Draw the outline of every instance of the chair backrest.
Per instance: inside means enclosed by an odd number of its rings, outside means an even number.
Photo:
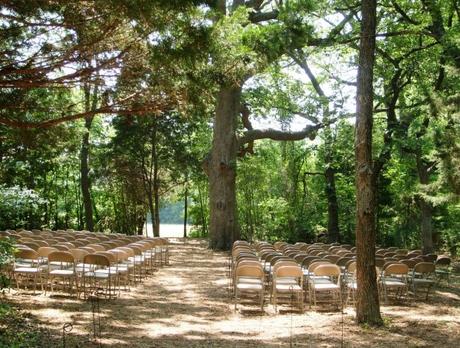
[[[302,265],[303,261],[306,257],[310,257],[308,255],[304,254],[298,254],[294,256],[294,260],[300,265]]]
[[[337,255],[327,255],[329,256],[325,256],[324,258],[332,262],[333,263],[337,263],[338,260],[341,259],[341,256]]]
[[[287,266],[299,266],[296,261],[290,260],[279,260],[273,265],[272,266],[274,274],[280,267]]]
[[[308,268],[312,262],[321,260],[322,259],[316,256],[309,256],[305,258],[304,258],[301,266],[305,268]]]
[[[135,254],[133,250],[131,248],[127,247],[119,247],[114,250],[120,250],[126,253],[129,259],[130,256],[131,257],[135,256]]]
[[[261,265],[260,261],[253,259],[243,259],[236,262],[235,269],[242,265],[248,265],[261,266]]]
[[[347,263],[351,260],[353,260],[353,258],[349,257],[342,257],[336,261],[335,264],[339,266],[343,266],[342,267],[347,265]]]
[[[436,260],[435,265],[438,266],[449,266],[451,263],[451,259],[448,257],[444,256],[440,256],[440,258]]]
[[[272,259],[279,256],[281,256],[283,255],[277,252],[273,252],[265,256],[264,261],[267,263],[271,263]]]
[[[58,242],[60,243],[56,243],[55,246],[66,246],[70,249],[77,247],[75,246],[76,245],[70,242]]]
[[[236,278],[241,277],[239,276],[249,277],[253,277],[261,279],[264,279],[264,273],[263,269],[261,265],[241,265],[236,268],[235,273]]]
[[[318,260],[313,262],[309,265],[308,270],[310,273],[314,273],[315,270],[318,266],[326,264],[331,264],[330,261],[324,260]]]
[[[408,249],[398,249],[395,251],[397,255],[407,255],[408,251]]]
[[[295,250],[289,249],[287,252],[285,249],[284,254],[288,257],[293,258],[297,255],[299,254],[299,250]]]
[[[236,246],[241,245],[248,246],[249,248],[250,244],[246,241],[242,240],[238,240],[234,241],[234,242],[232,247],[234,248]]]
[[[54,261],[70,263],[74,263],[74,257],[72,254],[72,253],[65,251],[57,251],[53,252],[48,255],[48,262],[54,262]]]
[[[87,250],[86,250],[79,248],[73,248],[75,249],[71,249],[69,252],[73,255],[76,262],[82,262],[85,256],[89,254],[90,252]]]
[[[17,235],[25,237],[33,237],[34,235],[31,231],[27,231],[23,230],[19,232],[18,231]]]
[[[70,247],[70,246],[59,243],[60,244],[57,244],[53,245],[53,247],[61,251],[68,251],[73,248]]]
[[[19,249],[15,254],[15,258],[19,259],[30,260],[38,260],[39,258],[39,256],[38,252],[32,249]]]
[[[315,268],[313,272],[316,276],[322,276],[339,277],[341,273],[340,267],[334,264],[322,264]]]
[[[86,264],[102,266],[106,266],[109,267],[110,265],[110,261],[105,255],[95,254],[89,254],[85,256],[83,262]]]
[[[93,252],[94,254],[97,250],[91,247],[87,246],[84,246],[79,248],[79,249],[85,250],[92,254]]]
[[[87,245],[86,241],[79,240],[75,240],[71,242],[73,243],[71,244],[75,245],[76,248],[81,247]]]
[[[409,269],[407,265],[400,263],[394,263],[387,265],[384,270],[384,275],[407,275]]]
[[[347,268],[346,268],[348,273],[350,274],[354,274],[356,271],[356,261],[352,261],[354,262],[350,262],[347,266]]]
[[[97,251],[106,251],[106,247],[103,246],[103,245],[95,243],[87,245],[87,247],[90,247]]]
[[[128,259],[129,257],[128,253],[125,251],[117,249],[112,249],[108,251],[116,256],[117,262],[119,262]]]
[[[53,247],[40,247],[37,251],[40,257],[45,258],[47,258],[50,253],[58,251],[59,250]]]
[[[241,260],[260,260],[257,257],[257,256],[250,254],[240,253],[235,260],[235,262],[239,262]]]
[[[116,263],[118,261],[116,255],[113,254],[113,253],[106,251],[100,251],[95,253],[98,255],[102,255],[106,257],[110,262],[112,264]]]
[[[283,255],[273,257],[270,261],[270,265],[271,263],[272,267],[278,262],[282,260],[287,261],[294,261],[294,260],[288,257]]]
[[[276,271],[274,274],[274,278],[289,277],[294,277],[298,278],[303,279],[303,273],[301,267],[297,265],[285,265],[287,266],[282,266],[276,269]]]
[[[426,255],[422,255],[423,258],[425,262],[435,262],[437,259],[437,255],[435,254],[430,254]]]
[[[408,259],[403,259],[399,261],[399,262],[407,265],[409,269],[413,269],[417,263],[420,263],[416,260]]]
[[[40,245],[34,241],[35,242],[29,242],[25,241],[27,242],[22,242],[22,244],[27,246],[32,249],[36,251],[40,248]]]
[[[129,247],[128,248],[132,249],[135,255],[142,255],[142,249],[135,245],[131,244],[127,246]]]
[[[428,262],[422,262],[417,264],[416,264],[414,268],[413,269],[414,274],[416,273],[423,274],[427,274],[434,273],[435,271],[435,267],[434,263]]]

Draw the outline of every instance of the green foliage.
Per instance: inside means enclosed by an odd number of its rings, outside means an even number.
[[[0,189],[0,215],[2,218],[0,221],[0,229],[7,229],[21,227],[35,228],[40,226],[43,222],[43,209],[47,201],[42,198],[33,190],[20,188],[16,186],[12,187],[7,187],[1,184]]]
[[[0,290],[9,287],[10,283],[10,279],[8,277],[8,268],[11,264],[13,260],[15,248],[14,247],[14,241],[8,238],[1,238],[0,241]]]

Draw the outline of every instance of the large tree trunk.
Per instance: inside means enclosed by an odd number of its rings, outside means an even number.
[[[237,142],[236,133],[238,113],[240,109],[241,86],[222,86],[217,98],[217,107],[214,121],[213,138],[211,153],[207,166],[207,171],[209,178],[210,220],[210,247],[214,249],[223,250],[227,250],[231,248],[233,242],[239,238],[239,228],[237,219],[236,198],[236,176],[237,154]]]
[[[424,254],[428,254],[433,253],[434,249],[433,242],[433,228],[432,223],[433,211],[433,207],[430,202],[425,199],[427,198],[420,196],[416,199],[420,209],[421,219],[421,229],[422,249]],[[417,170],[419,178],[420,183],[423,187],[429,184],[429,165],[425,163],[421,157],[420,153],[419,151],[416,155]]]
[[[357,261],[357,300],[356,313],[358,322],[373,325],[381,325],[382,321],[380,313],[375,263],[375,183],[373,176],[372,143],[373,111],[373,71],[375,47],[376,13],[376,0],[361,0],[362,18],[357,87],[357,111],[355,144],[356,166],[356,190],[357,210],[356,233]]]

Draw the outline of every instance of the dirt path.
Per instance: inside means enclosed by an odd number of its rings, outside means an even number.
[[[439,292],[428,303],[410,302],[403,306],[388,306],[381,308],[385,317],[386,327],[377,330],[356,326],[353,321],[354,314],[352,308],[346,308],[343,315],[338,311],[313,311],[307,307],[304,315],[286,311],[277,315],[269,304],[263,314],[254,310],[258,307],[244,306],[241,311],[235,312],[228,295],[225,271],[226,254],[207,251],[203,242],[195,240],[185,243],[174,239],[171,251],[171,265],[162,268],[141,285],[124,294],[117,301],[100,301],[101,346],[120,347],[342,347],[458,347],[460,340],[460,296],[454,291]],[[90,338],[93,331],[92,304],[60,296],[17,294],[13,291],[9,297],[44,322],[47,328],[60,335],[63,323],[72,323],[73,329],[66,337],[67,347],[91,347]]]

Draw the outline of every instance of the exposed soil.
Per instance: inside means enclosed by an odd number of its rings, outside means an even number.
[[[93,320],[93,303],[55,294],[51,296],[42,294],[36,295],[21,290],[18,294],[13,290],[7,295],[8,299],[18,304],[42,322],[44,327],[60,338],[64,323],[71,323],[73,328],[65,337],[67,347],[109,346],[114,347],[341,347],[460,347],[460,292],[457,286],[438,289],[427,301],[406,300],[399,304],[381,307],[385,322],[385,327],[377,329],[359,326],[354,323],[354,311],[352,307],[345,308],[343,312],[329,308],[307,308],[302,315],[285,306],[277,315],[271,305],[266,305],[264,313],[259,312],[256,305],[243,305],[235,312],[228,290],[228,279],[226,275],[226,254],[207,250],[204,241],[172,239],[170,266],[162,267],[152,276],[129,292],[123,292],[121,298],[110,301],[100,300],[100,318],[96,313]],[[100,321],[100,338],[94,339],[93,335],[94,325]]]

